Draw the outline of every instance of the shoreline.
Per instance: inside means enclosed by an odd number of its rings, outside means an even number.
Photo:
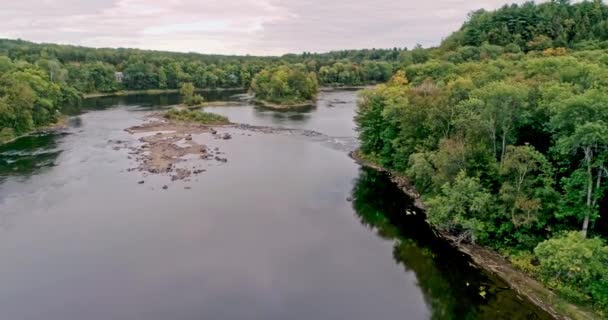
[[[22,138],[34,135],[41,134],[56,132],[67,129],[68,127],[68,121],[70,117],[65,115],[62,115],[57,122],[41,127],[36,128],[31,131],[12,138],[8,140],[4,141],[0,141],[0,146],[6,145]]]
[[[85,99],[106,97],[125,96],[142,94],[155,95],[173,93],[179,93],[179,89],[150,89],[146,90],[122,90],[111,92],[105,92],[83,93],[82,96]],[[360,90],[374,87],[377,85],[364,85],[360,86],[328,86],[322,87],[318,90],[322,92],[327,92],[343,90]],[[247,89],[243,87],[237,88],[215,88],[195,89],[195,92],[202,92],[225,91],[246,91]],[[314,101],[310,102],[314,104]]]
[[[245,105],[244,102],[240,101],[210,101],[208,102],[203,102],[199,104],[191,106],[185,105],[186,104],[181,104],[175,105],[175,107],[186,108],[184,109],[192,110],[196,110],[204,108],[223,107],[240,107]]]
[[[493,250],[473,244],[463,243],[454,236],[445,232],[437,231],[437,235],[445,240],[458,250],[470,257],[475,264],[490,274],[497,276],[508,284],[510,288],[527,299],[537,307],[556,319],[564,320],[568,319],[585,320],[600,319],[595,314],[569,302],[562,298],[535,279],[514,267],[509,261]],[[385,168],[380,165],[362,157],[360,151],[356,150],[348,154],[357,164],[388,174],[390,179],[408,196],[414,200],[414,205],[421,210],[427,210],[420,195],[406,177]]]
[[[148,90],[122,90],[113,92],[101,93],[87,93],[83,94],[83,98],[86,99],[94,98],[122,96],[137,95],[141,94],[146,95],[155,95],[173,93],[179,93],[179,89],[150,89]],[[224,91],[242,91],[246,88],[214,88],[212,89],[208,88],[206,89],[196,89],[195,92],[201,92]]]
[[[344,90],[351,91],[370,89],[375,87],[379,84],[368,84],[370,85],[352,86],[330,86],[320,87],[319,90],[321,92],[328,92]]]
[[[314,100],[307,101],[299,103],[291,104],[279,104],[259,99],[253,99],[254,104],[255,104],[262,107],[274,110],[283,111],[306,108],[310,107],[314,107],[316,103]]]

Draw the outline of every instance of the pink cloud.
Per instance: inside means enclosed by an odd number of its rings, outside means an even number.
[[[487,0],[482,3],[460,0],[412,1],[379,0],[373,1],[347,0],[322,1],[318,0],[133,0],[21,0],[6,2],[0,12],[0,37],[21,38],[34,41],[68,43],[81,45],[111,47],[124,46],[177,51],[193,51],[213,53],[256,54],[280,54],[288,52],[315,51],[326,51],[335,49],[406,46],[410,47],[418,43],[425,45],[434,45],[461,25],[469,12],[480,7],[491,9],[505,4],[503,0]]]

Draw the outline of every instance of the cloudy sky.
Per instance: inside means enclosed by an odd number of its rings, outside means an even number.
[[[524,2],[516,0],[280,0],[25,0],[3,0],[0,16],[0,38],[19,38],[32,41],[62,43],[98,47],[131,47],[188,52],[236,54],[273,55],[301,51],[324,52],[338,49],[367,48],[412,47],[418,43],[427,46],[438,44],[441,40],[459,27],[471,11],[479,8],[494,9],[508,2]]]

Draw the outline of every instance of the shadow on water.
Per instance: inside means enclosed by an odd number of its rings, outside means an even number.
[[[353,190],[353,204],[356,212],[362,223],[372,229],[382,238],[395,241],[393,252],[394,259],[408,271],[412,271],[416,274],[419,286],[432,313],[432,319],[551,319],[548,315],[521,299],[500,280],[472,266],[470,259],[452,247],[448,243],[437,236],[425,221],[424,213],[414,207],[412,201],[397,188],[386,175],[363,167]]]
[[[0,145],[0,181],[2,181],[8,176],[15,176],[28,177],[39,172],[43,168],[51,167],[55,165],[55,161],[61,152],[58,145],[60,138],[68,133],[45,133],[42,134],[26,136],[4,145]]]
[[[84,99],[80,108],[68,108],[63,110],[64,114],[75,115],[87,110],[102,110],[112,107],[124,105],[133,106],[138,106],[139,109],[146,110],[154,109],[158,107],[174,105],[181,103],[180,93],[174,92],[172,93],[150,94],[146,93],[121,96],[115,96],[97,97]],[[238,95],[246,92],[241,89],[235,89],[233,90],[214,90],[197,92],[204,97],[205,101],[238,101]]]
[[[278,108],[273,108],[267,107],[262,104],[257,102],[252,102],[255,106],[255,108],[261,111],[272,111],[272,112],[281,114],[281,113],[285,114],[298,113],[309,113],[313,112],[316,108],[316,104],[305,105],[285,108],[284,109]]]
[[[262,119],[271,119],[271,121],[279,123],[279,124],[283,122],[288,123],[303,123],[307,122],[310,118],[315,108],[304,108],[285,110],[275,110],[257,106],[253,108],[254,112],[254,117]]]

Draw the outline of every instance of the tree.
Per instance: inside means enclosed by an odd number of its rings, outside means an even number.
[[[607,173],[605,160],[608,155],[608,126],[602,121],[590,122],[577,126],[573,134],[568,136],[564,136],[558,140],[557,145],[558,149],[563,153],[576,152],[582,152],[583,158],[582,163],[586,168],[587,181],[586,186],[586,208],[583,220],[582,233],[586,237],[588,232],[589,224],[591,217],[591,212],[596,211],[597,200],[601,195],[600,191],[602,187],[602,179]]]
[[[470,240],[474,242],[482,242],[487,239],[491,226],[488,222],[491,220],[492,205],[493,201],[492,196],[486,188],[482,187],[479,178],[468,177],[464,171],[460,171],[453,184],[448,183],[443,186],[439,195],[431,198],[427,201],[428,211],[428,220],[434,225],[446,230],[460,234],[461,239]]]
[[[482,121],[481,125],[486,129],[489,135],[493,151],[500,163],[504,162],[507,145],[513,142],[515,129],[523,123],[528,115],[528,100],[528,89],[525,85],[505,82],[494,82],[473,92],[472,96],[479,102],[475,111],[479,114]]]
[[[164,89],[168,88],[167,81],[168,81],[166,72],[165,71],[163,67],[160,67],[158,73],[158,82],[159,80],[158,86],[160,89]]]
[[[571,232],[566,235],[550,239],[539,244],[534,251],[540,262],[539,270],[542,278],[545,282],[572,300],[579,302],[585,302],[593,299],[596,305],[604,308],[608,307],[608,248],[602,240],[598,238],[587,239],[578,232]]]
[[[608,95],[598,90],[593,89],[581,94],[555,103],[551,124],[556,132],[556,149],[562,157],[562,161],[580,162],[585,171],[586,183],[581,183],[581,172],[577,170],[572,173],[569,178],[565,178],[563,185],[569,193],[562,201],[561,211],[563,215],[582,216],[582,227],[583,233],[586,237],[589,227],[589,223],[597,217],[597,201],[603,194],[603,188],[602,180],[606,173],[606,162],[608,143]],[[576,195],[580,193],[573,189],[577,185],[585,188],[584,206],[577,206],[579,214],[574,214],[576,210],[571,205],[576,205]]]
[[[280,66],[280,67],[264,70],[254,77],[251,86],[251,90],[258,99],[275,103],[294,104],[306,102],[310,101],[315,98],[318,91],[318,86],[316,76],[312,73],[307,73],[303,67]]]
[[[86,85],[86,91],[93,92],[110,92],[115,91],[118,87],[115,78],[115,74],[116,70],[113,66],[100,62],[95,62],[93,63],[85,64],[83,68]]]
[[[553,170],[545,157],[531,146],[526,145],[522,146],[508,146],[506,152],[505,159],[500,168],[500,174],[503,181],[499,193],[512,222],[517,227],[522,225],[527,226],[539,221],[539,215],[551,208],[551,202],[555,200],[555,192],[553,188]]]
[[[195,89],[193,84],[188,82],[187,83],[183,83],[180,89],[180,94],[184,103],[189,106],[200,104],[204,101],[203,97],[197,94],[195,94]]]

